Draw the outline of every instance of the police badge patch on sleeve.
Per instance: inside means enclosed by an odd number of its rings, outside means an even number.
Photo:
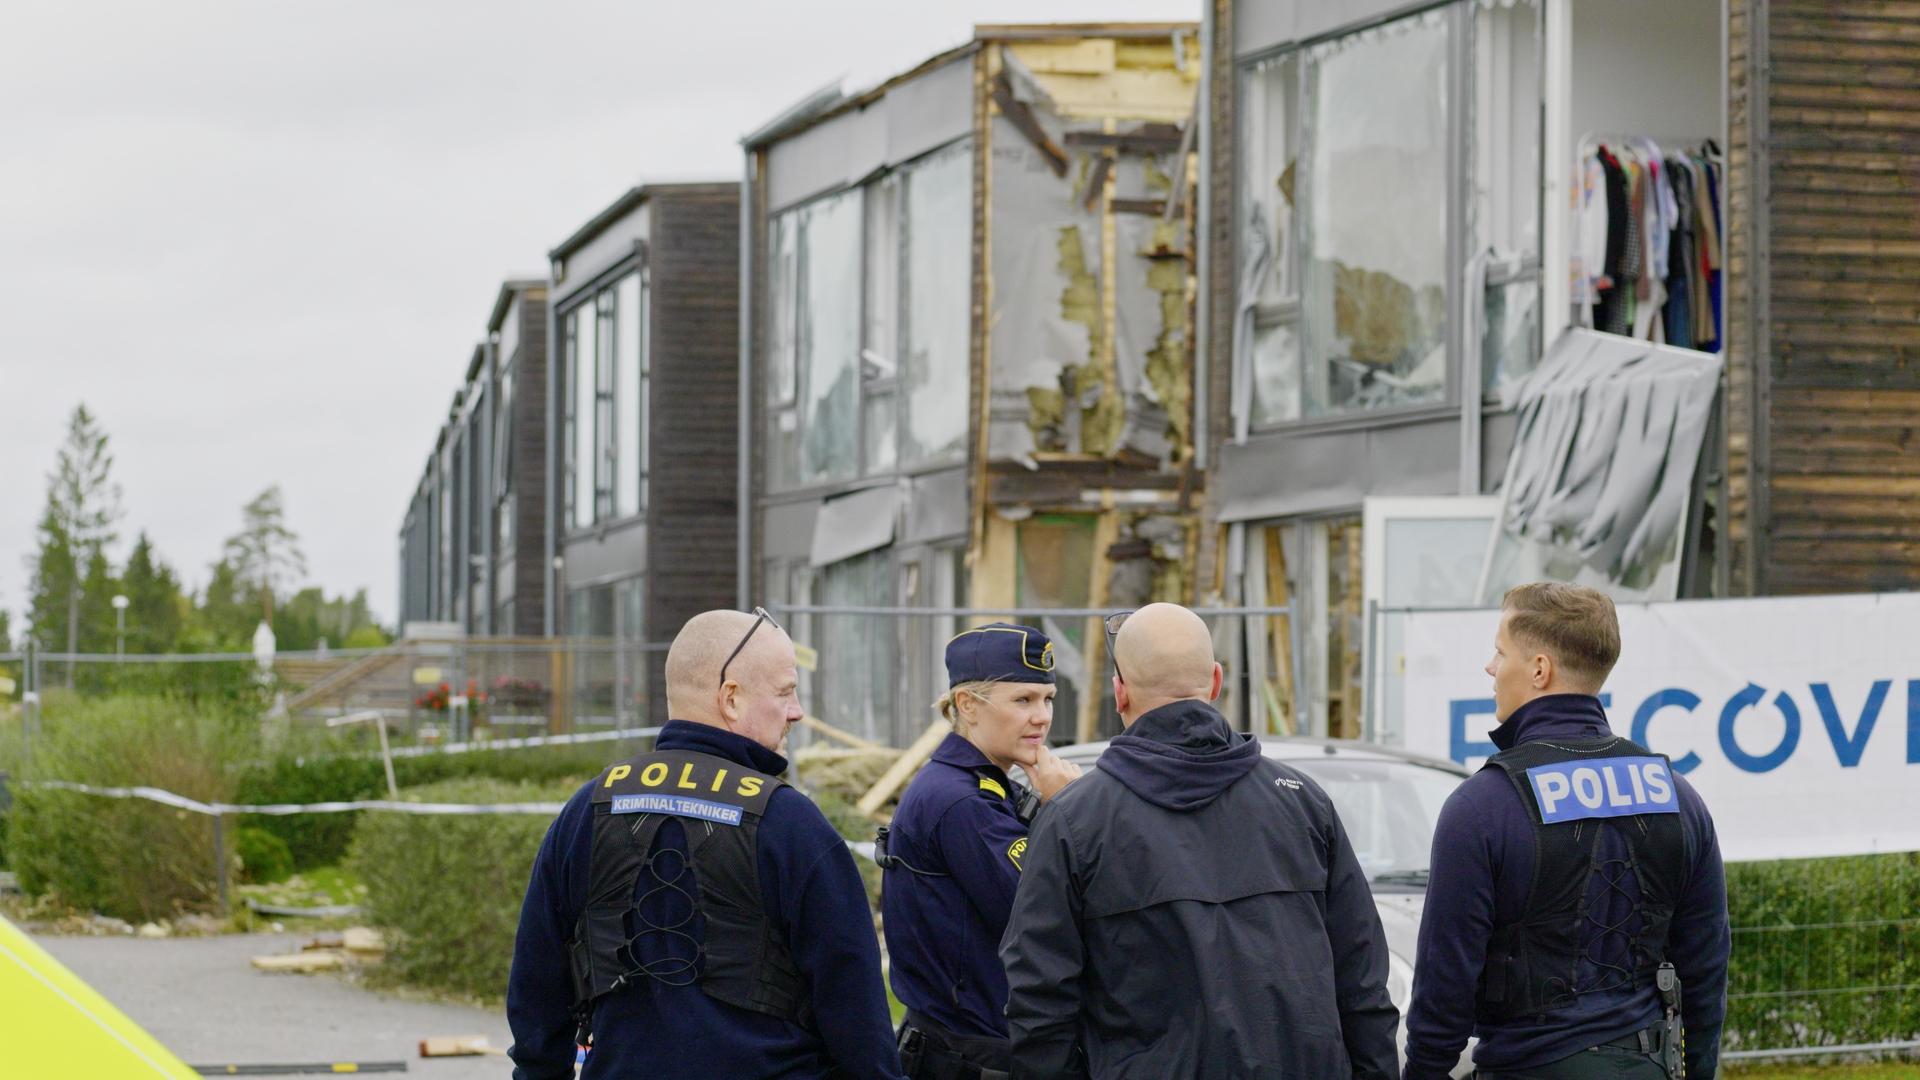
[[[1022,862],[1028,843],[1028,838],[1022,836],[1011,844],[1006,853],[1010,861],[1015,867],[1017,871],[1023,871]]]

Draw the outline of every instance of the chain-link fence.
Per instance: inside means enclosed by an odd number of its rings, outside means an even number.
[[[839,732],[870,742],[899,748],[912,744],[938,717],[932,704],[946,688],[944,646],[959,631],[994,620],[1040,627],[1052,642],[1057,682],[1053,741],[1067,743],[1106,738],[1120,731],[1111,685],[1112,665],[1104,624],[1108,609],[1043,607],[1009,609],[824,606],[774,603],[769,608],[803,649],[802,698],[810,713]],[[1296,661],[1283,607],[1196,608],[1211,631],[1224,671],[1220,708],[1238,728],[1291,732],[1291,707],[1284,697]]]
[[[471,639],[411,641],[376,649],[279,653],[267,658],[241,653],[100,655],[40,652],[0,653],[0,678],[12,684],[12,693],[0,694],[0,707],[20,709],[28,736],[48,695],[69,694],[84,698],[129,693],[191,697],[208,694],[258,693],[269,711],[295,719],[322,720],[351,713],[379,713],[403,741],[444,742],[631,729],[665,713],[663,666],[667,645],[602,639]]]

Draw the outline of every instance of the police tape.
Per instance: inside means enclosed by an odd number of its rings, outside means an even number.
[[[531,736],[506,739],[470,741],[469,742],[396,748],[390,752],[395,759],[446,754],[454,754],[581,744],[652,737],[657,736],[662,729],[658,725],[640,728],[628,728],[565,735]],[[373,751],[363,756],[379,757],[379,752]]]
[[[277,816],[311,813],[336,813],[369,810],[426,815],[523,814],[557,815],[565,804],[558,802],[531,802],[484,804],[431,803],[394,800],[359,800],[296,804],[237,804],[217,802],[204,802],[154,787],[106,787],[53,780],[19,782],[20,787],[60,790],[107,798],[142,799],[186,811],[212,816],[255,814]]]

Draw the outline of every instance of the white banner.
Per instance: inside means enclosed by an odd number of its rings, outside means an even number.
[[[1669,757],[1701,794],[1716,822],[1725,859],[1739,861],[1920,850],[1920,594],[1871,595],[1662,603],[1619,607],[1624,650],[1602,696],[1615,732]],[[1483,670],[1491,657],[1499,613],[1491,610],[1383,614],[1402,623],[1400,655],[1386,657],[1386,676],[1403,678],[1401,731],[1407,749],[1476,768],[1496,750],[1487,737],[1495,724],[1491,680]]]

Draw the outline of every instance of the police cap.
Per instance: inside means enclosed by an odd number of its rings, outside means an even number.
[[[1055,664],[1051,641],[1043,632],[1033,627],[1004,623],[994,623],[962,632],[950,640],[946,647],[945,658],[950,687],[972,681],[1002,681],[1052,684],[1056,681],[1054,671]]]

